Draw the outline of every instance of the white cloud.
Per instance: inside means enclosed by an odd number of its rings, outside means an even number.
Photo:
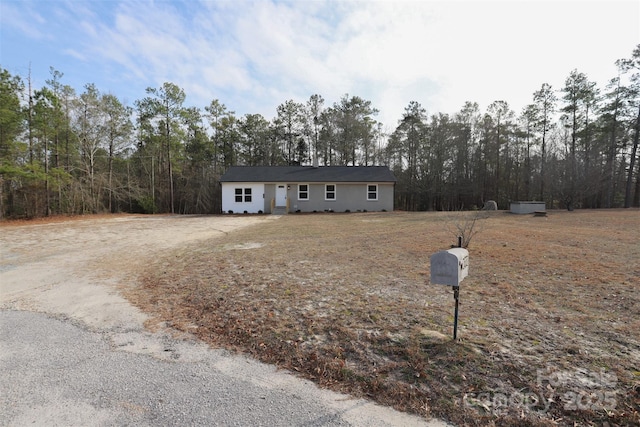
[[[635,1],[499,1],[311,1],[97,2],[77,0],[69,3],[53,2],[27,3],[27,9],[17,10],[12,2],[1,2],[3,34],[9,20],[13,29],[38,39],[48,35],[25,23],[41,20],[43,28],[51,28],[51,51],[64,56],[52,65],[64,72],[65,68],[94,70],[84,81],[106,80],[110,86],[104,89],[119,95],[121,89],[135,99],[145,96],[144,90],[135,94],[131,88],[157,87],[167,80],[185,89],[189,102],[202,108],[215,97],[239,114],[260,113],[270,120],[279,104],[289,99],[304,103],[315,92],[323,96],[328,107],[346,93],[363,97],[380,110],[379,120],[393,128],[410,101],[419,101],[430,113],[458,111],[466,101],[479,102],[482,109],[494,100],[505,99],[518,113],[542,83],[549,83],[559,90],[572,68],[584,72],[602,87],[615,73],[614,60],[629,56],[640,39],[640,5]]]
[[[13,28],[25,36],[35,40],[43,40],[52,38],[45,32],[45,27],[46,20],[41,14],[36,11],[34,4],[26,2],[18,2],[0,1],[0,33],[5,32],[7,28]]]

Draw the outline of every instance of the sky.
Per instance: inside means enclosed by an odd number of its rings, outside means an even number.
[[[530,0],[493,1],[319,0],[277,1],[270,0],[146,1],[90,0],[0,0],[0,67],[26,80],[30,71],[33,87],[40,87],[51,77],[50,66],[64,74],[61,82],[81,92],[86,84],[94,83],[101,92],[113,94],[129,105],[146,96],[145,89],[171,82],[184,89],[187,96],[185,105],[203,108],[216,98],[239,116],[260,113],[269,121],[276,116],[276,107],[288,100],[305,103],[313,93],[323,97],[328,108],[346,94],[369,100],[379,113],[376,117],[389,132],[394,129],[410,101],[418,101],[429,114],[458,112],[466,101],[477,102],[483,112],[491,102],[504,99],[517,114],[533,100],[532,94],[546,82],[559,91],[572,70],[578,69],[603,90],[610,79],[617,77],[616,59],[629,58],[640,41],[640,1]]]

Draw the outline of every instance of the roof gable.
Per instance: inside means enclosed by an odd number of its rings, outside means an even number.
[[[231,166],[221,178],[219,182],[285,182],[289,183],[298,182],[394,182],[397,180],[387,166],[325,166],[321,167],[303,166]]]

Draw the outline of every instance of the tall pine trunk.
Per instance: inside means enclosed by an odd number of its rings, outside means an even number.
[[[633,178],[635,163],[637,159],[637,155],[640,131],[640,105],[638,111],[638,115],[636,121],[634,138],[632,151],[626,185],[625,194],[625,202],[624,207],[627,208],[631,207],[632,203],[632,196]],[[635,179],[640,183],[640,177]]]

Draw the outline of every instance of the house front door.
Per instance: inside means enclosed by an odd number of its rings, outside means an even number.
[[[278,184],[276,188],[276,195],[275,202],[276,206],[286,206],[286,196],[287,192],[286,187],[287,186]]]

